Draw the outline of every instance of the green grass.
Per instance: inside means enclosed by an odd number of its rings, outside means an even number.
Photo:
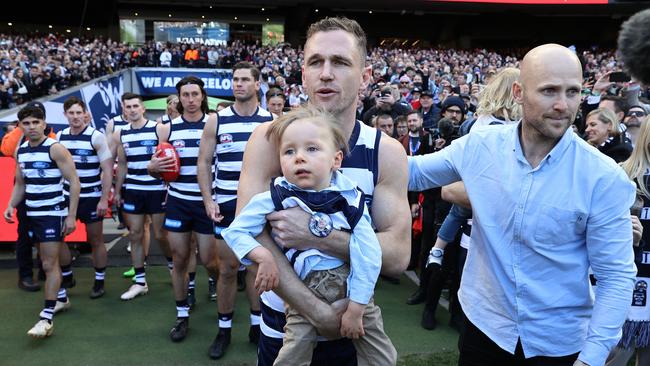
[[[197,277],[197,307],[191,316],[189,335],[183,342],[176,344],[169,340],[168,333],[175,319],[175,306],[169,277],[165,267],[153,267],[148,270],[149,295],[127,302],[119,301],[119,296],[132,283],[120,276],[124,268],[109,268],[107,274],[106,296],[97,300],[89,300],[88,295],[92,282],[92,268],[74,269],[78,286],[68,291],[73,305],[70,310],[55,317],[55,330],[53,336],[45,340],[33,340],[25,332],[36,322],[43,303],[43,292],[27,293],[16,288],[16,270],[0,270],[0,322],[3,333],[0,349],[3,365],[94,365],[255,365],[256,348],[247,342],[248,322],[248,303],[243,293],[238,293],[233,328],[233,340],[223,360],[213,361],[207,357],[207,349],[217,332],[216,304],[207,299],[207,277],[201,268]],[[376,302],[382,309],[386,331],[399,351],[399,365],[455,365],[457,361],[456,343],[458,333],[446,326],[449,317],[443,308],[438,313],[439,327],[434,331],[426,331],[419,326],[422,306],[408,306],[403,302],[416,287],[403,277],[402,285],[394,285],[379,281],[376,292]]]

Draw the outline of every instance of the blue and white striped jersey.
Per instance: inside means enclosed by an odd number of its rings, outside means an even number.
[[[216,137],[217,141],[216,148],[217,161],[216,166],[216,191],[218,204],[236,199],[245,146],[253,130],[259,125],[265,122],[273,120],[272,114],[264,109],[258,107],[255,113],[251,116],[241,116],[237,114],[232,106],[218,112],[218,123]]]
[[[63,192],[63,181],[61,171],[51,157],[50,152],[50,147],[58,141],[50,138],[46,138],[40,145],[34,147],[30,146],[28,141],[24,142],[18,150],[17,157],[25,183],[25,200],[27,208],[27,216],[67,216],[68,212]]]
[[[89,125],[79,134],[75,135],[71,134],[69,127],[57,133],[57,138],[60,143],[68,149],[72,156],[81,185],[80,198],[93,197],[101,197],[101,178],[100,159],[92,143],[93,139],[98,137],[105,138],[102,136],[94,136],[103,134]],[[68,182],[64,181],[64,194],[69,195],[69,186]]]
[[[169,183],[169,195],[185,200],[198,201],[202,201],[202,198],[197,178],[197,161],[201,136],[205,125],[209,117],[208,115],[204,115],[198,122],[191,122],[186,120],[180,116],[171,121],[169,138],[168,142],[174,146],[180,158],[180,176],[174,181]],[[214,173],[214,160],[212,166],[212,173]],[[213,180],[213,189],[217,186]]]
[[[134,190],[147,191],[164,190],[165,186],[162,180],[154,178],[147,173],[147,166],[158,144],[158,139],[156,131],[157,122],[148,120],[142,128],[134,129],[132,124],[123,127],[120,131],[120,141],[125,152],[128,168],[125,181],[125,189]]]

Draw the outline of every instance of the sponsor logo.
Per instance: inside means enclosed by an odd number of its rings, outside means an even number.
[[[123,205],[123,209],[129,211],[134,211],[135,209],[135,205],[133,204],[128,203],[124,203]]]
[[[165,226],[171,228],[180,228],[182,224],[181,221],[177,220],[167,219],[165,221]]]
[[[52,228],[47,229],[45,230],[45,234],[52,235],[56,233],[56,230]]]
[[[91,151],[90,150],[82,149],[75,149],[73,153],[74,155],[83,156],[89,156],[91,155]]]
[[[143,146],[153,146],[157,145],[157,141],[155,140],[142,140],[144,141],[140,141],[140,145]]]
[[[50,167],[50,164],[46,162],[34,162],[32,166],[37,169],[45,169]]]
[[[221,144],[227,143],[231,143],[233,142],[233,138],[231,134],[222,134],[219,136],[219,140]]]
[[[184,148],[185,146],[185,141],[183,140],[175,140],[173,143],[174,148]]]
[[[221,233],[224,229],[224,228],[216,226],[214,226],[214,233],[217,235],[221,235]]]

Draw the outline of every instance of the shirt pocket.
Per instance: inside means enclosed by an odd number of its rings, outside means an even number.
[[[534,234],[535,241],[545,244],[560,244],[578,241],[583,239],[585,235],[587,216],[585,213],[575,210],[570,210],[548,205],[541,205],[540,210],[540,215],[536,222],[536,226]]]

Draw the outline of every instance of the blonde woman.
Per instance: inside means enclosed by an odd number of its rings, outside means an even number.
[[[621,133],[620,124],[615,114],[611,110],[604,108],[599,108],[592,111],[587,115],[586,122],[586,131],[585,129],[586,140],[600,151],[613,159],[618,163],[622,162],[629,158],[633,148],[628,139]]]
[[[520,72],[517,68],[505,68],[490,80],[489,84],[486,87],[479,95],[479,101],[476,112],[477,118],[474,124],[478,126],[494,124],[495,121],[501,121],[501,124],[509,124],[517,122],[521,117],[521,106],[515,102],[512,96],[512,86],[514,82],[518,80]]]
[[[633,216],[633,228],[642,225],[642,234],[635,233],[635,263],[638,271],[635,283],[631,307],[626,321],[623,327],[623,333],[620,343],[611,353],[607,361],[606,366],[625,366],[636,351],[636,366],[650,365],[650,301],[647,297],[648,291],[647,287],[650,282],[650,247],[644,244],[650,240],[650,218],[645,212],[650,205],[650,128],[646,123],[642,123],[637,142],[629,159],[621,164],[624,170],[637,185],[637,195],[643,199],[643,207],[640,212],[635,212],[638,217]]]

